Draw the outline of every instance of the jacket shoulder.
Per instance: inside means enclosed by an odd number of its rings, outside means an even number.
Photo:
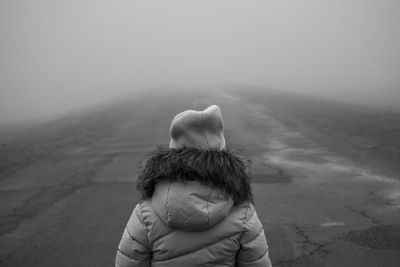
[[[143,226],[146,229],[149,240],[150,246],[152,248],[154,240],[156,240],[161,236],[173,231],[173,229],[166,226],[160,218],[155,211],[152,203],[152,199],[141,200],[136,206],[135,211],[141,222]]]
[[[258,217],[256,210],[252,203],[248,203],[250,204],[245,205],[242,210],[243,214],[243,218],[242,216],[241,221],[243,228],[243,234],[241,238],[244,243],[249,239],[251,239],[255,237],[253,236],[258,234],[263,230],[263,226],[261,222]]]
[[[117,252],[116,257],[116,266],[126,267],[131,266],[139,266],[146,265],[150,261],[151,257],[151,250],[146,229],[146,228],[140,215],[139,216],[140,205],[137,205],[133,211],[127,223],[120,241]]]
[[[137,204],[133,211],[132,216],[136,215],[143,226],[148,231],[149,222],[150,222],[153,216],[154,211],[152,206],[151,199],[146,199],[148,200],[140,200]]]
[[[237,260],[238,266],[272,266],[269,257],[269,249],[265,235],[263,226],[261,222],[258,217],[255,207],[250,204],[242,221],[243,227],[243,231],[241,236],[239,240],[241,248],[237,256]]]

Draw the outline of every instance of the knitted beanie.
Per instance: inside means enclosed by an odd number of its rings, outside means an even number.
[[[216,105],[211,105],[203,111],[199,111],[189,110],[182,112],[175,116],[170,126],[169,132],[171,137],[170,148],[176,149],[185,148],[195,148],[201,150],[215,150],[220,151],[225,149],[226,145],[223,133],[223,122],[220,108]]]

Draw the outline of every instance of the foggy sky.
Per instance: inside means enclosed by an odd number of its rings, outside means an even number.
[[[192,88],[210,86],[243,84],[301,92],[368,103],[395,105],[400,102],[400,0],[266,0],[260,1],[244,0],[240,1],[226,0],[195,1],[185,0],[152,1],[52,0],[0,0],[0,121],[21,120],[56,114],[95,103],[143,88],[178,86]]]

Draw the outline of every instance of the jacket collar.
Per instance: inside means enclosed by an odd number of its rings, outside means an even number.
[[[197,181],[212,188],[218,189],[233,199],[235,206],[246,201],[253,201],[250,183],[244,158],[237,154],[228,150],[219,151],[211,150],[200,150],[191,148],[175,149],[159,148],[150,154],[148,158],[144,161],[140,171],[137,185],[137,189],[141,192],[143,199],[147,199],[152,197],[156,186],[160,181],[180,182],[189,181]]]

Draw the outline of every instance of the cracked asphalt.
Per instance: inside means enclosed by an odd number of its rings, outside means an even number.
[[[224,116],[226,141],[231,149],[239,150],[250,159],[254,194],[258,214],[264,226],[270,248],[270,255],[274,266],[400,266],[400,210],[399,199],[400,185],[396,177],[388,177],[371,171],[329,151],[275,118],[273,110],[244,100],[235,95],[219,92],[206,97],[200,94],[151,97],[129,100],[97,110],[85,116],[72,116],[37,129],[3,144],[2,158],[10,160],[0,173],[0,266],[113,266],[116,248],[131,210],[139,199],[135,186],[138,162],[157,145],[168,144],[168,129],[170,121],[176,113],[189,108],[200,109],[209,104],[220,104]]]
[[[258,152],[249,155],[253,163],[252,170],[258,177],[264,172],[267,178],[272,173],[285,179],[258,179],[255,181],[256,205],[258,209],[262,209],[262,219],[270,246],[271,258],[274,266],[398,266],[400,262],[400,240],[399,236],[400,220],[400,209],[399,200],[400,184],[397,177],[389,177],[379,173],[375,173],[364,166],[358,165],[347,158],[332,153],[322,146],[307,138],[301,133],[276,120],[273,115],[274,111],[262,106],[248,103],[248,109],[253,111],[250,119],[254,128],[265,129],[264,133],[249,139],[256,142],[246,142]]]

